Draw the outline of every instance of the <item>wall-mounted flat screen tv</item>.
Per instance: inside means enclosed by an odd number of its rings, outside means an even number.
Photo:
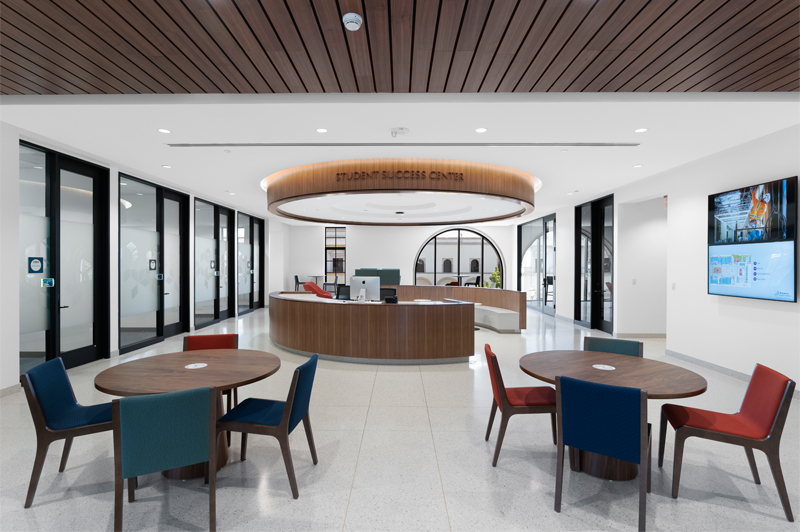
[[[708,294],[792,302],[797,302],[797,176],[711,195],[708,199]]]

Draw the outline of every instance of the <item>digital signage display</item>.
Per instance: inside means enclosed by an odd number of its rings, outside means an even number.
[[[784,179],[711,195],[708,202],[709,213],[708,236],[708,294],[792,302],[797,302],[797,241],[796,227],[797,215],[797,177]]]

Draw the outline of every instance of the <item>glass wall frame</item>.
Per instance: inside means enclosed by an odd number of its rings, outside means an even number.
[[[242,212],[237,212],[237,286],[237,299],[238,315],[242,315],[264,306],[264,260],[265,242],[264,221]]]
[[[230,231],[235,225],[235,211],[195,197],[194,208],[194,296],[193,306],[195,330],[206,327],[235,316],[235,299],[230,299],[230,293],[237,287],[235,261],[230,259],[235,258],[235,232]],[[222,293],[226,293],[227,301],[220,302]],[[221,220],[227,220],[227,224],[222,224]],[[204,219],[198,222],[199,217]]]
[[[613,334],[614,292],[613,288],[614,260],[614,196],[610,195],[575,207],[575,286],[574,319],[577,324],[594,329],[599,329]]]
[[[160,342],[169,337],[189,331],[190,300],[189,295],[189,196],[126,174],[119,174],[119,181],[119,349],[122,354]],[[144,250],[149,240],[153,240],[152,250]],[[151,229],[153,235],[149,237],[143,230]],[[136,212],[142,206],[147,207],[144,212]],[[129,220],[131,214],[138,218]],[[149,193],[153,201],[146,199]]]
[[[468,286],[484,286],[488,283],[494,288],[503,288],[505,278],[502,257],[493,242],[483,235],[473,230],[464,228],[454,228],[441,231],[430,238],[420,249],[414,263],[414,284],[441,286],[451,285]],[[491,283],[491,277],[496,268],[499,274],[499,283]]]
[[[556,223],[555,214],[546,216],[518,226],[518,270],[517,289],[526,293],[527,307],[555,316],[555,303],[556,281],[555,269],[556,255],[555,237]]]
[[[23,372],[41,362],[61,357],[67,369],[110,356],[110,223],[109,169],[21,140],[20,145],[20,315],[20,368]],[[38,224],[45,232],[35,235],[35,242],[27,242],[23,232],[30,228],[27,220],[23,221],[22,216],[30,214],[25,204],[29,186],[36,188]],[[38,164],[32,167],[39,171],[35,180],[28,180],[22,170],[25,152],[38,154]],[[25,313],[32,310],[37,312],[40,324],[36,331],[27,331]],[[32,358],[25,343],[31,332],[38,336]],[[26,290],[39,296],[32,302],[27,296]],[[30,269],[37,261],[42,268]]]

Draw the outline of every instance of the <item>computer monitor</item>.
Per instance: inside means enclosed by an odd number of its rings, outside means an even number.
[[[357,299],[361,289],[365,289],[366,291],[365,299],[369,301],[376,301],[380,300],[380,277],[352,276],[350,280],[350,295],[351,299]]]
[[[344,300],[349,300],[350,298],[350,287],[347,285],[338,285],[337,295],[337,299]]]
[[[396,296],[396,289],[392,288],[380,288],[380,296],[381,300],[385,300],[386,297],[395,296]]]

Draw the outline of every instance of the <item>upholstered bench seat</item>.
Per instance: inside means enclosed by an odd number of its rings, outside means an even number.
[[[519,316],[518,312],[501,308],[480,305],[482,306],[475,305],[475,324],[479,326],[485,327],[500,333],[519,333]]]

